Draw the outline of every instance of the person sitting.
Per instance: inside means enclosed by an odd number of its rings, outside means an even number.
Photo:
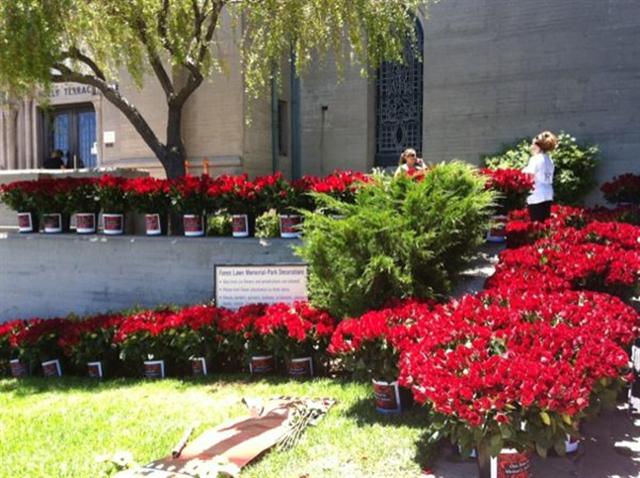
[[[43,165],[44,169],[64,169],[65,165],[62,156],[62,152],[59,150],[54,150],[44,162]]]
[[[412,176],[418,173],[421,173],[425,171],[425,165],[422,159],[417,157],[416,149],[408,148],[401,154],[398,167],[395,173],[395,176],[399,176],[401,174],[406,174]]]

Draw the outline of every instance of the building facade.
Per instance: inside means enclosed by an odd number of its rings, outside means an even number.
[[[434,162],[457,158],[478,164],[481,156],[499,151],[502,145],[546,129],[568,131],[581,140],[599,144],[603,160],[598,174],[601,181],[624,172],[636,172],[640,143],[640,2],[636,0],[564,0],[560,2],[499,0],[447,0],[431,6],[428,18],[418,17],[416,25],[422,56],[407,49],[407,65],[386,64],[363,78],[360,65],[348,66],[340,79],[331,62],[313,64],[297,79],[286,67],[271,96],[252,101],[245,93],[237,48],[228,29],[224,30],[221,48],[228,67],[225,74],[215,74],[196,91],[184,109],[183,132],[191,173],[203,172],[205,160],[211,174],[243,171],[255,176],[279,169],[289,176],[325,174],[337,168],[363,170],[395,164],[400,151],[409,145],[422,152],[425,159]],[[59,85],[47,100],[23,99],[9,101],[0,114],[0,169],[37,169],[52,149],[62,149],[67,156],[80,158],[86,166],[140,168],[162,176],[162,167],[123,115],[97,92],[83,85]],[[140,91],[124,76],[118,87],[139,109],[162,138],[166,113],[162,90],[152,77]]]

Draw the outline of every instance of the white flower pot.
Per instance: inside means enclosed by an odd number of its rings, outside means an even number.
[[[59,360],[55,359],[55,360],[46,361],[41,363],[44,377],[58,377],[62,376],[62,371]]]
[[[161,379],[165,377],[165,369],[164,360],[151,360],[149,361],[144,361],[144,374],[145,378],[154,379]]]
[[[124,234],[124,214],[117,214],[105,213],[102,215],[103,221],[103,233],[106,235],[120,235]]]
[[[92,234],[96,232],[96,215],[93,213],[76,213],[75,215],[76,229],[77,234]]]

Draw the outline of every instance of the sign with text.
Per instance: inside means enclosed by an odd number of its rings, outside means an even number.
[[[218,265],[215,269],[214,285],[215,289],[215,302],[217,306],[236,309],[244,305],[255,303],[265,303],[269,304],[281,302],[290,303],[307,300],[308,296],[307,289],[307,265],[240,265],[236,266]]]

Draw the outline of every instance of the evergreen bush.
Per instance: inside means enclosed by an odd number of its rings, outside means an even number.
[[[561,132],[558,136],[558,145],[556,150],[550,154],[555,165],[554,192],[556,202],[566,204],[579,204],[596,184],[595,173],[598,161],[599,151],[597,146],[577,143],[576,138],[565,132]],[[483,163],[490,169],[516,168],[521,169],[526,166],[531,155],[530,150],[531,139],[525,138],[512,145],[505,147],[501,153],[491,156],[482,157]]]
[[[305,242],[296,251],[309,265],[309,291],[314,305],[328,310],[336,317],[355,316],[384,304],[390,299],[407,297],[436,298],[450,292],[459,274],[478,245],[482,243],[487,229],[495,193],[485,190],[485,179],[470,165],[459,162],[436,165],[424,178],[412,178],[404,175],[394,178],[377,173],[357,192],[353,205],[324,194],[314,195],[320,209],[305,214],[304,231]]]

